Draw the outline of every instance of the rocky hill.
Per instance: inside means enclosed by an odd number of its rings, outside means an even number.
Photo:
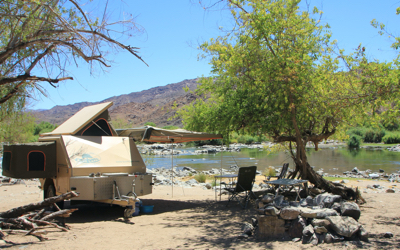
[[[195,100],[197,97],[191,93],[185,92],[183,88],[188,88],[192,90],[196,89],[198,85],[197,79],[192,79],[178,82],[180,83],[169,84],[165,86],[156,87],[146,90],[118,96],[114,96],[98,102],[84,102],[63,106],[56,106],[51,109],[32,112],[37,119],[37,122],[46,121],[55,124],[60,124],[84,107],[99,103],[112,101],[114,104],[110,109],[110,115],[112,120],[119,118],[128,122],[132,127],[141,126],[146,122],[154,122],[159,128],[167,125],[182,126],[181,120],[177,118],[171,118],[177,113],[173,107],[175,102],[178,108],[183,106]]]

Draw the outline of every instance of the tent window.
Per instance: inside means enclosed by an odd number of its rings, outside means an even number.
[[[113,135],[111,131],[111,129],[108,123],[104,118],[101,118],[94,122],[97,124],[95,124],[93,123],[82,132],[82,135],[85,136],[111,136]]]
[[[46,157],[44,153],[40,151],[32,151],[28,153],[28,171],[45,171]]]
[[[2,166],[3,170],[5,170],[9,171],[10,169],[11,160],[12,154],[10,151],[4,151],[3,156],[2,162]]]

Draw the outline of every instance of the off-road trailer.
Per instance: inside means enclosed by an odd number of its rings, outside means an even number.
[[[135,210],[135,204],[138,200],[138,196],[146,195],[152,193],[152,175],[146,173],[146,167],[133,139],[126,136],[119,136],[109,122],[108,108],[112,106],[112,101],[83,108],[50,133],[41,134],[37,143],[9,145],[4,146],[2,167],[4,176],[24,179],[39,178],[45,198],[72,191],[78,192],[79,196],[72,199],[114,204],[126,207],[124,216],[129,218]]]

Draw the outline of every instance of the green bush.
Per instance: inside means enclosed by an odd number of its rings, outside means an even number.
[[[391,144],[400,143],[400,132],[388,132],[382,139],[382,141],[386,144]]]
[[[352,134],[348,140],[347,144],[349,148],[359,148],[362,140],[362,137],[356,134]]]
[[[365,137],[366,129],[365,127],[356,127],[349,129],[347,132],[347,134],[351,136],[352,135],[354,134],[360,136],[362,138],[364,138]]]
[[[385,132],[384,130],[380,130],[369,128],[365,130],[364,142],[377,143],[381,142],[383,137],[385,136]]]
[[[200,183],[205,183],[207,179],[207,175],[203,173],[198,173],[200,174],[196,174],[194,177],[194,179]]]
[[[276,171],[274,167],[270,166],[264,170],[263,173],[264,176],[276,176]]]

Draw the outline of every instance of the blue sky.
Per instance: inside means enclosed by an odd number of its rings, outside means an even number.
[[[172,1],[158,0],[130,0],[122,7],[125,11],[137,16],[136,21],[146,32],[122,42],[140,48],[139,53],[149,66],[147,66],[128,53],[123,51],[116,55],[110,55],[114,62],[113,66],[107,69],[107,73],[97,72],[91,76],[88,64],[81,62],[78,68],[72,66],[68,68],[74,79],[73,81],[65,81],[56,89],[47,87],[48,97],[39,97],[28,107],[35,109],[49,109],[57,105],[65,105],[88,101],[93,102],[100,101],[110,97],[144,90],[202,76],[208,76],[211,68],[206,60],[197,61],[197,56],[199,52],[196,48],[200,42],[221,35],[217,27],[229,25],[230,17],[225,11],[216,11],[206,12],[197,4],[190,0],[176,0]],[[385,36],[378,35],[378,30],[370,26],[370,21],[374,18],[383,23],[396,35],[400,35],[400,30],[396,29],[400,16],[395,15],[396,6],[400,6],[400,1],[344,0],[308,0],[307,2],[323,11],[322,22],[330,24],[334,39],[338,40],[339,46],[347,51],[354,49],[361,43],[366,47],[367,54],[371,59],[376,58],[380,60],[392,60],[397,54],[390,47],[392,41]],[[306,1],[302,1],[302,6],[305,6]],[[120,6],[116,6],[115,11],[118,11]],[[44,82],[42,86],[48,86]]]

